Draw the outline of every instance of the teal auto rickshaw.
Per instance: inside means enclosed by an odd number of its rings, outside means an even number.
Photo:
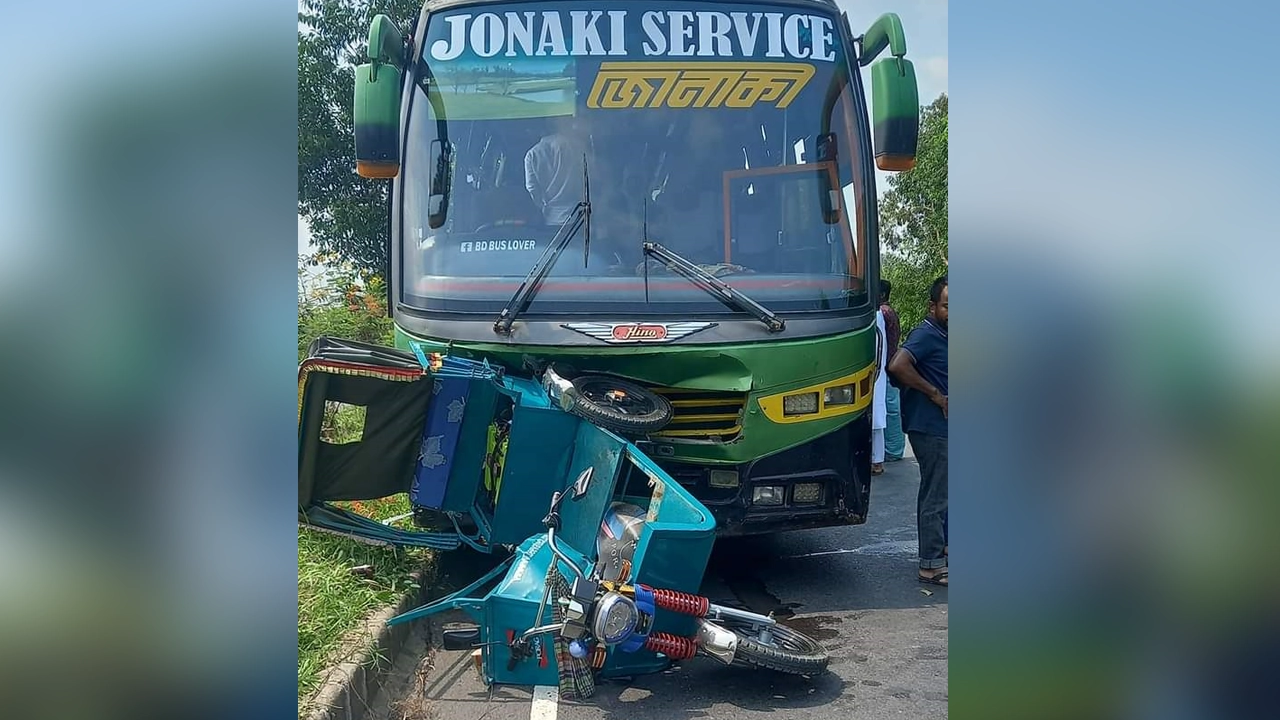
[[[812,639],[767,616],[716,604],[697,594],[712,549],[715,524],[711,513],[623,435],[592,422],[600,414],[582,410],[589,399],[547,366],[519,376],[482,361],[324,338],[313,343],[299,375],[299,521],[312,528],[374,543],[450,550],[463,547],[506,556],[495,569],[457,592],[389,620],[399,624],[450,610],[462,610],[475,625],[444,634],[446,649],[474,649],[486,683],[559,685],[565,697],[590,697],[596,678],[626,677],[664,670],[673,662],[703,654],[724,662],[807,676],[826,672],[828,653]],[[415,509],[431,514],[437,521],[432,529],[402,530],[336,506],[337,501],[376,499],[407,492]],[[335,443],[325,437],[324,420],[337,404],[362,409],[363,429],[354,441]]]

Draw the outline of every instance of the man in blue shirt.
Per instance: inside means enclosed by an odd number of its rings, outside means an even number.
[[[901,410],[902,424],[919,464],[921,479],[917,502],[917,513],[919,544],[919,581],[944,586],[948,584],[946,515],[948,507],[947,462],[948,354],[947,350],[948,286],[945,274],[931,285],[927,317],[909,336],[890,362],[888,370],[901,390]]]

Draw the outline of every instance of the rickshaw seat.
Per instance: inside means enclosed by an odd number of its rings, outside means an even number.
[[[487,449],[489,427],[494,416],[498,395],[497,387],[487,378],[435,377],[434,395],[428,409],[410,492],[410,499],[414,505],[449,512],[468,512],[475,500],[477,491],[483,476],[483,464]]]

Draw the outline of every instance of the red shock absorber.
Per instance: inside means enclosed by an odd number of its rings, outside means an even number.
[[[593,650],[591,657],[591,666],[595,669],[602,669],[607,659],[607,655],[605,647],[602,645],[596,645]]]
[[[697,643],[694,638],[683,637],[663,632],[658,632],[650,635],[647,639],[645,645],[646,649],[663,654],[674,660],[690,659],[696,655]]]
[[[682,614],[691,615],[695,617],[703,617],[707,614],[709,607],[709,599],[705,597],[667,589],[653,589],[649,588],[654,596],[654,604],[658,607]]]

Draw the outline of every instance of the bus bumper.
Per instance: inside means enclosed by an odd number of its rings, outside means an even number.
[[[870,486],[870,418],[867,412],[860,417],[828,434],[803,444],[748,463],[712,466],[660,461],[660,465],[711,511],[717,521],[717,536],[761,535],[797,530],[865,523],[868,515]]]

